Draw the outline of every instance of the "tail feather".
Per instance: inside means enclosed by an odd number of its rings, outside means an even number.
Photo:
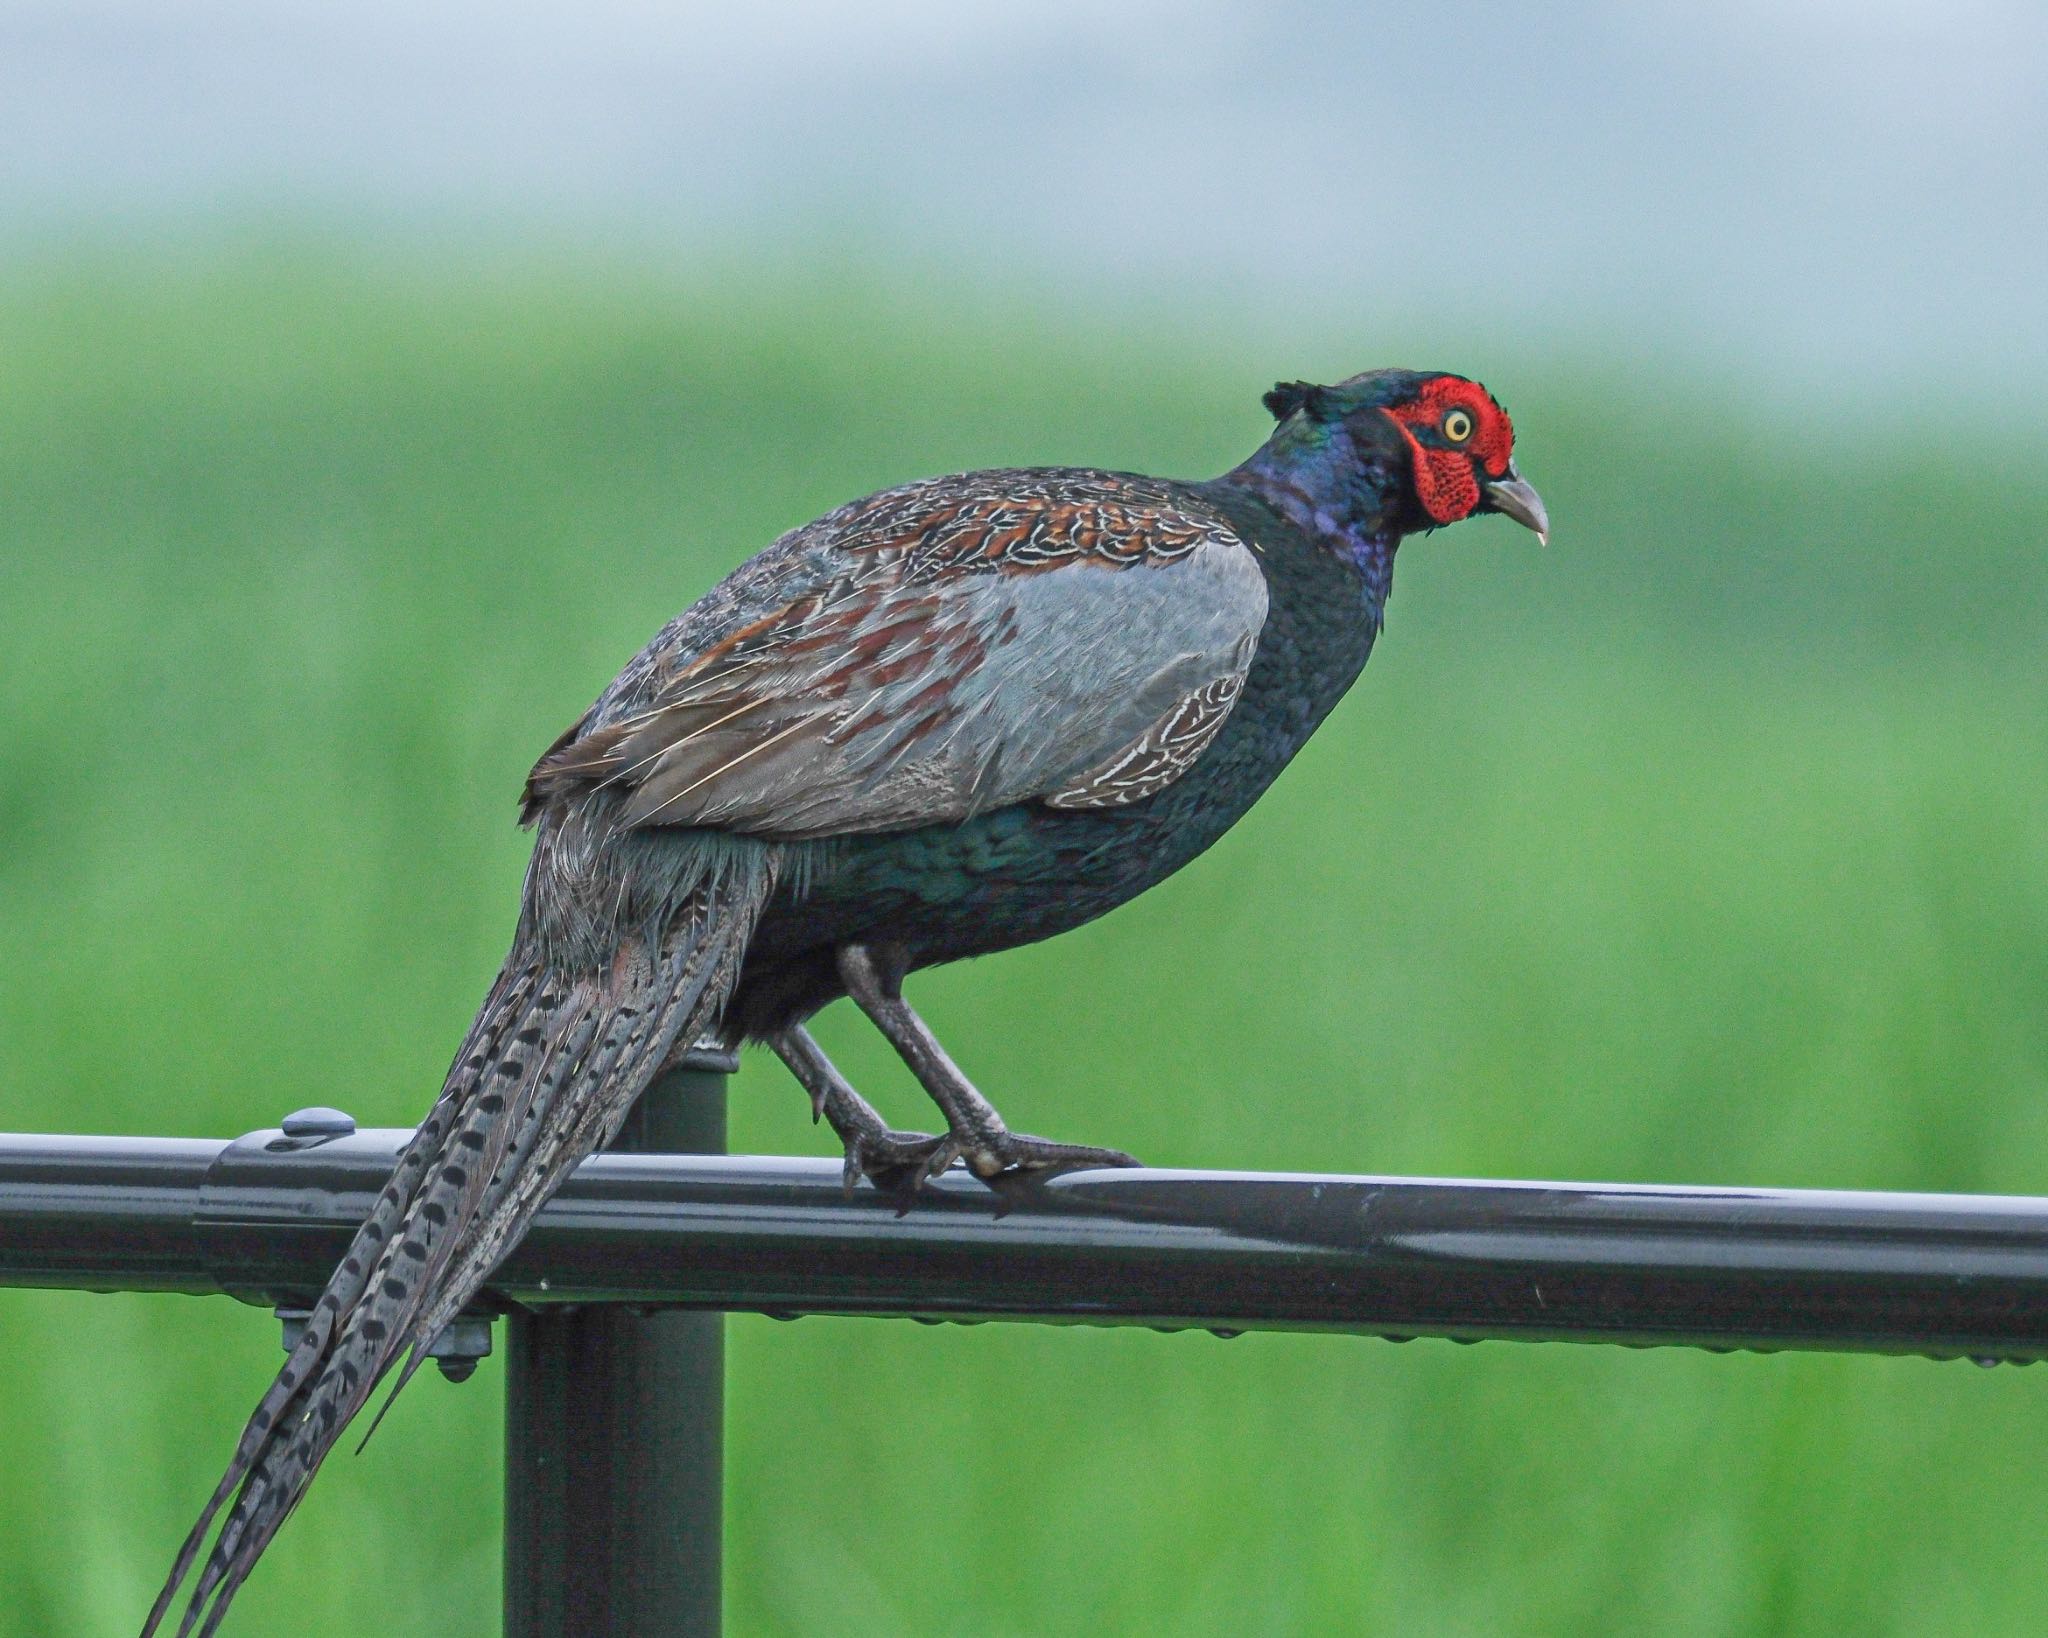
[[[436,1298],[426,1307],[415,1330],[410,1353],[378,1418],[428,1358],[426,1350],[474,1296],[523,1235],[532,1218],[582,1158],[609,1143],[647,1081],[676,1045],[702,1031],[706,997],[714,997],[720,1010],[736,976],[744,942],[707,936],[705,928],[685,925],[671,936],[671,948],[679,958],[669,983],[634,986],[653,1000],[644,1010],[623,1006],[608,1017],[605,1033],[592,1049],[582,1076],[605,1091],[553,1123],[544,1118],[557,1105],[536,1100],[534,1117],[524,1122],[500,1161],[478,1210],[456,1244]],[[715,922],[722,908],[713,898],[701,907],[702,919]],[[637,1077],[620,1071],[627,1062],[647,1066]]]
[[[705,929],[683,929],[673,983],[653,987],[654,1004],[642,1013],[614,1013],[612,1032],[599,1047],[593,1077],[610,1084],[613,1094],[587,1099],[561,1119],[534,1122],[527,1131],[529,1146],[501,1166],[472,1225],[464,1231],[441,1296],[429,1310],[419,1337],[427,1343],[452,1319],[516,1244],[533,1216],[583,1157],[611,1142],[647,1080],[680,1040],[685,1043],[704,1031],[703,1017],[716,1017],[733,987],[744,952],[744,941],[710,937]],[[624,1093],[625,1077],[614,1078],[615,1066],[630,1061],[647,1067]],[[702,920],[716,924],[723,908],[713,901],[701,907]]]
[[[571,1029],[574,1019],[561,1014],[561,986],[523,952],[516,952],[487,1001],[440,1098],[406,1149],[376,1208],[315,1306],[305,1337],[253,1417],[221,1488],[239,1490],[178,1628],[181,1638],[194,1630],[209,1595],[229,1577],[238,1558],[252,1565],[346,1420],[375,1382],[376,1356],[389,1332],[405,1281],[392,1268],[421,1260],[436,1216],[445,1217],[452,1154],[465,1123],[499,1094],[487,1084],[526,1032],[551,1014],[554,1027]],[[191,1558],[185,1553],[158,1603],[166,1609]],[[295,1447],[312,1455],[295,1482],[285,1455]],[[226,1606],[224,1597],[199,1630],[210,1633]],[[204,1539],[204,1517],[188,1542],[188,1551]],[[293,1370],[302,1354],[311,1356],[303,1369]]]
[[[608,1139],[676,1043],[716,1026],[773,877],[759,869],[701,884],[651,947],[630,942],[608,971],[563,975],[523,943],[515,948],[458,1054],[443,1093],[420,1126],[309,1318],[305,1333],[246,1425],[229,1467],[187,1538],[141,1632],[150,1638],[167,1616],[224,1506],[228,1514],[187,1597],[178,1638],[211,1636],[255,1562],[305,1492],[324,1457],[385,1376],[405,1356],[393,1398],[426,1357],[425,1350],[478,1291],[574,1165]]]
[[[143,1627],[144,1635],[155,1631],[204,1544],[215,1517],[251,1471],[286,1409],[312,1375],[325,1352],[338,1318],[358,1302],[377,1251],[388,1237],[440,1145],[460,1096],[462,1066],[488,1056],[490,1026],[501,1017],[529,973],[518,972],[509,963],[486,999],[458,1055],[443,1093],[402,1151],[392,1175],[308,1317],[303,1333],[245,1428],[229,1466],[179,1550],[171,1572]]]

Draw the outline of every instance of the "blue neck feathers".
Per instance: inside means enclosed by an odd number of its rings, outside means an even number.
[[[1390,456],[1378,450],[1359,450],[1343,425],[1296,429],[1291,423],[1276,431],[1274,438],[1226,477],[1250,490],[1329,552],[1352,565],[1360,575],[1364,600],[1374,626],[1380,625],[1391,586],[1394,561],[1401,536],[1396,485],[1402,480]]]

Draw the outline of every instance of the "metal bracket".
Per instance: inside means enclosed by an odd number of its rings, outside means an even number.
[[[493,1348],[492,1314],[466,1311],[448,1324],[426,1351],[445,1378],[453,1382],[466,1381]],[[358,1128],[352,1115],[331,1107],[315,1106],[294,1111],[281,1121],[278,1136],[263,1140],[262,1149],[269,1154],[301,1153],[355,1135]],[[289,1354],[303,1335],[312,1310],[293,1304],[280,1304],[273,1311],[281,1323],[283,1349]]]
[[[493,1315],[465,1312],[447,1325],[427,1350],[446,1380],[459,1383],[468,1380],[474,1373],[479,1362],[493,1352]],[[297,1346],[311,1315],[311,1310],[303,1307],[279,1306],[274,1309],[275,1316],[281,1323],[282,1348],[288,1353]]]

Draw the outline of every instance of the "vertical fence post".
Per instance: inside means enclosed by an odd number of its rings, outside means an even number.
[[[510,1317],[507,1362],[503,1633],[508,1638],[716,1638],[721,1621],[723,1314],[675,1312],[638,1313],[620,1306],[594,1306],[563,1312],[516,1312]],[[612,1147],[614,1151],[724,1153],[726,1145],[726,1077],[735,1065],[728,1054],[699,1049],[655,1082],[642,1097]]]

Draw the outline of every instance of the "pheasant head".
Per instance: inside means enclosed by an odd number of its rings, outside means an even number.
[[[1515,468],[1513,422],[1484,386],[1456,374],[1389,369],[1364,373],[1330,386],[1299,382],[1277,384],[1263,400],[1278,422],[1271,439],[1239,472],[1319,531],[1350,540],[1387,541],[1489,512],[1511,517],[1547,541],[1548,519],[1541,497]]]

